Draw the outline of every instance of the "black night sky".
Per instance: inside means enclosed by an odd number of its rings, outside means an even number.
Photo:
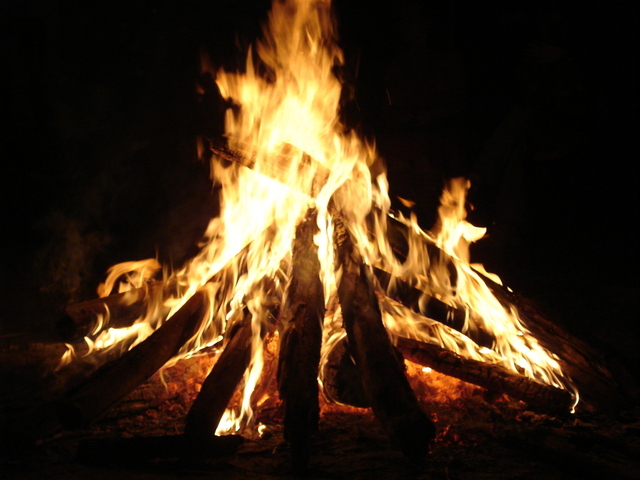
[[[417,201],[415,209],[425,229],[431,224],[444,179],[465,174],[473,179],[471,220],[489,227],[490,236],[473,249],[477,259],[502,275],[513,288],[557,313],[570,330],[614,354],[638,361],[638,241],[636,237],[638,186],[637,8],[635,2],[524,2],[396,1],[335,0],[340,40],[347,64],[337,71],[347,86],[343,114],[346,124],[375,139],[387,165],[393,195]],[[23,333],[54,337],[54,321],[66,303],[91,297],[107,266],[117,262],[155,256],[177,265],[192,253],[207,221],[216,209],[207,167],[196,160],[195,135],[214,132],[220,124],[214,101],[196,97],[199,49],[206,50],[215,65],[238,69],[243,63],[244,49],[258,34],[270,2],[253,0],[181,1],[126,0],[3,2],[0,12],[2,42],[3,194],[0,335]]]

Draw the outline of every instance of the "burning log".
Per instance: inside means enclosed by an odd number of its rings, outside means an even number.
[[[232,327],[229,336],[229,340],[220,356],[211,371],[202,385],[201,390],[188,413],[185,426],[185,435],[190,438],[206,440],[213,437],[226,408],[251,360],[252,315],[246,308],[241,321]]]
[[[420,300],[428,296],[425,293],[383,270],[374,267],[373,271],[382,289],[386,291],[389,296],[414,312],[439,322],[459,332],[463,333],[481,347],[491,347],[495,340],[494,336],[480,327],[463,332],[468,317],[475,314],[462,308],[453,307],[432,296],[425,301]],[[390,285],[393,285],[392,291],[388,291]],[[481,325],[482,322],[475,322]]]
[[[149,305],[155,305],[158,311],[154,312],[156,319],[165,318],[170,311],[164,304],[167,299],[176,296],[179,284],[185,279],[175,277],[168,280],[159,281],[125,292],[88,300],[67,306],[65,314],[57,323],[57,329],[65,341],[71,341],[89,335],[94,335],[109,327],[120,328],[130,326],[147,312]],[[233,287],[225,282],[225,277],[233,276],[228,267],[233,264],[234,256],[230,256],[229,262],[209,279],[209,283],[223,283],[228,288]],[[235,256],[240,257],[246,251],[247,245],[243,244],[238,246]],[[219,290],[217,295],[223,295],[225,290]],[[108,322],[103,321],[108,312]]]
[[[86,336],[109,327],[117,328],[130,326],[146,312],[148,305],[154,301],[159,296],[166,297],[165,291],[167,287],[164,282],[158,282],[147,286],[122,293],[114,294],[104,297],[89,300],[67,306],[65,314],[57,323],[57,328],[63,339],[67,341]],[[164,316],[168,313],[168,308],[165,308]],[[108,322],[102,322],[108,315]]]
[[[203,309],[205,294],[202,290],[195,294],[168,320],[149,337],[116,360],[100,368],[94,376],[57,404],[57,411],[62,425],[67,428],[78,428],[89,423],[115,403],[150,377],[175,355],[183,345],[195,332],[203,316]]]
[[[364,391],[360,374],[351,356],[347,340],[344,338],[334,345],[323,368],[323,389],[326,395],[333,401],[339,403],[361,408],[368,408],[371,406]]]
[[[573,405],[574,399],[570,392],[551,386],[538,383],[524,376],[513,373],[500,366],[464,357],[434,344],[430,344],[407,338],[398,337],[396,345],[405,358],[420,365],[429,367],[439,372],[482,387],[488,390],[503,393],[526,403],[534,410],[550,413],[568,413]]]
[[[314,242],[313,237],[317,230],[316,222],[317,216],[315,209],[310,209],[305,218],[297,227],[293,250],[292,265],[280,319],[281,338],[278,371],[278,387],[284,410],[284,436],[291,448],[294,471],[301,471],[306,468],[310,452],[310,436],[317,431],[319,418],[318,375],[322,337],[322,324],[324,316],[324,301],[323,286],[320,280],[320,264],[318,258],[318,249]]]
[[[406,225],[392,216],[387,216],[387,238],[393,251],[399,259],[405,261],[409,247],[407,239],[409,232]],[[210,151],[217,157],[225,161],[240,165],[252,170],[255,166],[255,160],[248,158],[241,152],[229,148],[220,140],[208,139]],[[434,264],[444,261],[451,279],[451,283],[455,285],[457,274],[447,254],[432,243],[426,243],[430,263]],[[262,169],[259,174],[295,189],[296,185],[288,185],[287,179],[288,165],[277,158],[269,164],[269,175]],[[331,172],[323,165],[307,155],[306,160],[313,165],[312,169],[317,172],[314,181],[314,185],[322,184],[329,176]],[[379,213],[379,209],[374,206],[371,211]],[[370,228],[372,219],[370,215],[367,219]]]
[[[487,283],[498,300],[504,303],[516,306],[521,315],[526,326],[544,347],[556,354],[562,369],[580,393],[580,406],[591,409],[613,411],[635,407],[640,401],[640,386],[637,380],[629,373],[625,367],[607,359],[597,350],[585,342],[571,334],[544,315],[529,301],[509,291],[487,279]]]
[[[404,365],[390,341],[388,334],[382,322],[380,309],[367,271],[340,216],[334,216],[335,227],[334,234],[334,241],[337,251],[337,268],[341,270],[341,277],[339,281],[338,294],[350,347],[361,377],[366,397],[372,407],[374,413],[392,439],[409,458],[419,462],[426,456],[429,442],[435,437],[435,426],[421,409],[405,375]]]
[[[437,345],[399,336],[396,341],[396,347],[405,359],[444,374],[484,388],[491,392],[504,393],[515,399],[523,401],[534,411],[542,413],[568,413],[573,405],[574,400],[570,392],[551,386],[538,383],[522,375],[510,371],[498,365],[466,358]],[[358,407],[366,407],[370,406],[362,392],[361,378],[349,355],[347,341],[343,338],[333,349],[324,370],[325,374],[324,387],[330,397],[338,402]]]

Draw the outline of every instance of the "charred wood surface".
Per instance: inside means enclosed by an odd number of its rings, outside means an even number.
[[[524,376],[509,371],[501,366],[467,358],[445,349],[437,345],[421,342],[416,340],[399,337],[396,345],[405,358],[420,365],[429,367],[439,372],[482,387],[488,390],[503,393],[528,404],[532,409],[548,413],[568,413],[573,405],[573,397],[568,391],[551,386],[538,383]]]
[[[157,371],[176,354],[195,332],[203,316],[204,292],[196,292],[178,311],[149,337],[116,360],[102,367],[85,383],[78,387],[57,405],[57,411],[63,426],[67,428],[78,428],[87,424],[103,413],[112,405],[141,384]]]
[[[361,376],[365,394],[372,407],[374,413],[391,438],[410,459],[419,462],[426,456],[429,443],[435,436],[435,426],[421,409],[406,377],[404,363],[391,343],[382,321],[378,301],[373,289],[372,282],[346,227],[339,216],[335,216],[334,242],[337,249],[337,266],[341,275],[339,280],[338,293],[348,339],[352,354]]]
[[[361,408],[370,408],[371,406],[365,394],[360,373],[351,356],[346,338],[343,338],[333,347],[323,368],[323,388],[326,395],[335,402]]]
[[[278,372],[278,391],[283,402],[284,414],[284,437],[290,445],[294,470],[300,471],[305,469],[309,460],[311,435],[317,431],[319,418],[318,375],[322,337],[322,324],[324,316],[324,302],[323,287],[320,277],[320,264],[318,258],[318,249],[314,242],[313,237],[317,230],[315,210],[309,210],[304,220],[298,225],[293,246],[292,266],[280,318],[281,339]]]
[[[185,433],[188,437],[206,439],[213,436],[228,404],[243,376],[251,360],[252,316],[247,309],[241,321],[231,328],[228,342],[209,374],[203,383],[200,391],[187,416],[185,427]]]

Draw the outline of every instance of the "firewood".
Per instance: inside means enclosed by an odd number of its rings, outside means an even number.
[[[135,320],[141,317],[145,312],[149,303],[160,296],[165,297],[165,291],[167,287],[164,282],[157,282],[128,292],[113,294],[106,297],[92,299],[67,306],[63,317],[58,320],[56,327],[64,340],[69,341],[89,335],[97,329],[102,330],[110,327],[117,328],[131,326]],[[102,322],[108,314],[108,322]],[[168,308],[165,308],[165,316],[168,312]]]
[[[318,381],[318,372],[322,339],[322,324],[324,316],[324,300],[323,287],[320,277],[320,264],[318,258],[318,249],[314,242],[313,237],[317,230],[317,214],[315,209],[310,209],[305,218],[297,227],[293,248],[292,265],[280,318],[281,337],[278,371],[278,388],[284,411],[284,437],[291,447],[293,467],[295,471],[303,471],[307,466],[310,453],[310,436],[317,431],[319,416]]]
[[[640,400],[640,387],[624,366],[607,360],[598,350],[568,332],[559,324],[550,320],[544,313],[529,300],[512,292],[480,273],[483,280],[498,300],[507,308],[516,307],[522,321],[526,327],[545,349],[555,354],[564,374],[579,392],[580,398],[579,408],[614,411],[635,406]],[[382,286],[386,287],[392,281],[399,287],[390,294],[393,298],[412,310],[418,313],[456,329],[466,312],[459,308],[455,308],[431,298],[425,307],[419,305],[417,301],[424,293],[408,285],[400,279],[392,277],[386,272],[373,268],[375,274]],[[464,333],[479,345],[490,347],[493,337],[483,329]],[[473,316],[473,312],[468,313]]]
[[[182,346],[195,332],[203,316],[204,292],[198,291],[168,320],[149,337],[116,360],[101,367],[88,381],[74,389],[66,398],[57,403],[57,411],[62,425],[66,428],[78,428],[88,424],[115,403],[150,377],[177,353]]]
[[[326,396],[335,403],[348,405],[361,408],[370,408],[371,406],[365,394],[360,373],[351,356],[350,351],[346,337],[336,343],[329,354],[326,362],[323,367],[323,390]]]
[[[496,393],[505,393],[515,399],[524,401],[532,410],[544,413],[567,413],[573,404],[573,397],[568,391],[539,383],[495,364],[469,359],[436,345],[402,337],[396,337],[396,347],[406,359],[444,374],[479,386]],[[370,406],[363,394],[361,377],[349,353],[347,339],[344,338],[334,346],[324,367],[324,375],[323,384],[325,393],[336,402],[357,407],[366,407]]]
[[[396,346],[406,359],[444,374],[485,388],[498,393],[505,393],[511,397],[525,402],[534,410],[546,413],[569,413],[574,401],[572,394],[566,390],[536,382],[524,376],[511,372],[501,366],[467,358],[434,344],[421,342],[417,340],[399,337]]]
[[[251,360],[252,316],[248,309],[244,310],[242,321],[232,326],[228,335],[229,339],[225,346],[223,351],[205,380],[197,397],[190,409],[186,419],[185,428],[185,435],[195,439],[205,439],[213,436],[228,404],[243,376]]]
[[[175,295],[177,291],[177,286],[185,282],[180,278],[158,281],[124,293],[114,294],[104,297],[88,300],[67,306],[65,314],[57,323],[57,329],[65,341],[70,341],[81,338],[91,333],[95,334],[94,330],[101,324],[100,331],[110,327],[118,328],[131,326],[133,322],[145,314],[148,305],[156,302],[161,306],[155,314],[157,318],[164,318],[170,310],[163,305],[163,301]],[[235,264],[231,261],[211,277],[208,282],[222,282],[228,289],[233,287],[226,284],[225,279],[235,267],[231,269],[226,268]],[[234,259],[241,255],[247,248],[246,244],[236,252]],[[103,324],[101,319],[109,311],[109,321]],[[226,293],[226,289],[220,289],[217,294],[221,297]]]
[[[570,333],[559,324],[550,320],[540,309],[529,300],[508,291],[501,286],[486,280],[492,292],[503,304],[516,306],[524,324],[543,347],[555,354],[563,371],[578,390],[580,397],[580,408],[612,412],[635,407],[640,401],[640,386],[637,379],[632,376],[624,365],[608,359],[595,348]]]
[[[413,287],[401,279],[393,276],[386,271],[373,267],[373,271],[381,287],[389,297],[397,301],[414,312],[444,324],[462,333],[468,316],[473,321],[477,314],[459,307],[451,306],[432,296],[428,296],[425,292]],[[472,330],[467,330],[464,334],[480,346],[491,347],[495,340],[495,336],[480,327]],[[427,297],[426,302],[419,299]]]
[[[336,246],[337,268],[340,273],[338,293],[346,331],[352,355],[359,370],[365,393],[374,413],[386,431],[407,457],[418,463],[426,456],[429,443],[435,436],[435,426],[421,409],[406,377],[404,365],[393,346],[382,322],[380,310],[367,269],[356,250],[344,221],[338,216],[334,216],[334,242]]]
[[[187,435],[169,435],[167,436],[116,438],[92,438],[81,441],[78,446],[77,458],[81,463],[91,466],[143,466],[151,462],[175,460],[192,461],[214,459],[233,455],[244,441],[240,435],[213,436],[195,441]]]

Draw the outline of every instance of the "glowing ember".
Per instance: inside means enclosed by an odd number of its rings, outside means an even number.
[[[165,275],[165,284],[173,285],[170,293],[152,296],[147,311],[131,328],[101,331],[101,324],[87,341],[97,362],[111,348],[132,348],[165,322],[198,290],[205,290],[208,299],[207,312],[201,327],[179,352],[181,357],[219,340],[246,307],[252,315],[252,359],[245,373],[240,411],[230,411],[220,423],[219,433],[253,426],[251,397],[261,375],[265,350],[262,332],[274,330],[269,324],[268,296],[281,297],[287,281],[295,230],[310,205],[317,207],[317,243],[326,303],[322,362],[344,334],[340,309],[334,306],[340,272],[334,272],[333,215],[338,211],[351,232],[366,265],[380,269],[424,292],[421,302],[434,298],[467,313],[461,332],[414,313],[382,296],[380,302],[384,323],[392,338],[403,337],[434,343],[467,357],[501,365],[542,383],[570,388],[553,354],[543,349],[522,323],[515,308],[505,308],[493,295],[480,274],[469,263],[469,243],[482,238],[484,231],[465,222],[465,196],[469,182],[454,179],[442,195],[439,224],[435,235],[421,230],[413,219],[398,218],[409,230],[409,249],[407,259],[401,262],[393,253],[386,231],[390,205],[386,176],[372,178],[369,167],[376,158],[376,150],[340,124],[338,113],[341,85],[331,70],[342,62],[329,1],[290,0],[274,2],[262,40],[248,53],[245,73],[212,72],[223,96],[240,108],[227,110],[226,127],[229,148],[251,161],[252,169],[235,164],[229,165],[214,155],[212,162],[213,181],[221,186],[221,213],[208,226],[199,254],[180,270]],[[119,281],[118,291],[144,287],[161,267],[153,260],[114,266],[98,294],[108,296]],[[480,330],[495,340],[492,345],[480,346],[467,335]],[[427,252],[427,245],[439,247],[454,263],[438,262]],[[451,268],[455,268],[456,280],[452,282]]]

